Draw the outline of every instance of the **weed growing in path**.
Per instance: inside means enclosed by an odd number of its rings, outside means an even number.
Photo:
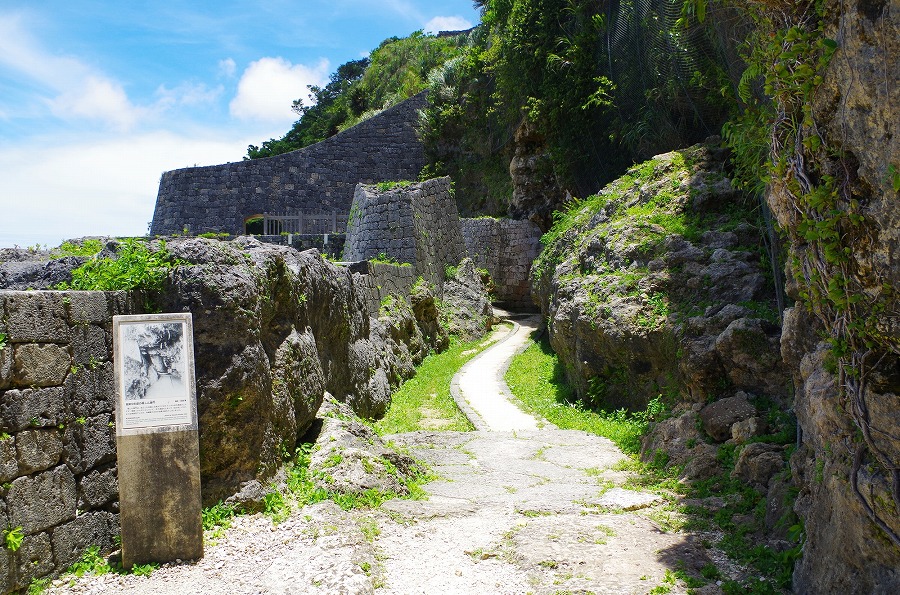
[[[573,391],[565,382],[561,365],[547,341],[541,341],[532,345],[514,358],[506,374],[505,379],[512,393],[520,402],[524,410],[541,417],[564,429],[577,429],[609,438],[626,453],[634,455],[640,451],[640,440],[648,426],[648,414],[628,414],[624,410],[609,412],[588,410],[577,402]]]
[[[393,395],[389,409],[384,417],[375,423],[375,431],[382,435],[420,430],[470,431],[474,429],[470,422],[458,408],[450,393],[450,385],[453,377],[462,366],[489,345],[490,341],[482,340],[471,342],[462,342],[453,338],[450,348],[439,354],[428,355],[416,371],[416,375],[404,383]]]

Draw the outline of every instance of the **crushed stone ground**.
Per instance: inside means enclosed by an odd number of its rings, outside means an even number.
[[[330,501],[304,507],[276,526],[266,515],[238,516],[227,531],[214,539],[209,532],[204,559],[165,565],[147,577],[114,575],[65,577],[54,582],[48,593],[219,594],[524,594],[547,595],[559,593],[644,594],[662,584],[667,570],[684,569],[694,574],[718,555],[690,533],[663,531],[656,520],[669,514],[666,503],[651,494],[622,488],[630,474],[613,469],[625,457],[610,440],[574,430],[559,430],[548,425],[536,430],[456,432],[423,431],[387,437],[430,465],[440,479],[424,485],[428,500],[392,500],[376,510],[343,511]],[[670,586],[670,593],[685,593],[682,583]],[[698,593],[721,593],[713,584]]]

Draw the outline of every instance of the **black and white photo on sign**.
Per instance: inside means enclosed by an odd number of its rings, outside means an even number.
[[[180,322],[162,322],[158,323],[131,323],[121,325],[121,346],[123,366],[123,383],[124,397],[126,401],[180,397],[186,396],[187,388],[185,382],[186,355],[184,341],[184,325]]]

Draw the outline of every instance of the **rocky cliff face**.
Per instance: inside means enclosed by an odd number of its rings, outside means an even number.
[[[482,317],[487,295],[480,283],[458,297],[455,309],[441,313],[432,287],[423,282],[412,285],[405,268],[379,264],[376,272],[364,266],[361,273],[333,265],[314,250],[302,252],[244,237],[228,242],[195,238],[168,238],[166,248],[179,263],[168,275],[164,288],[153,296],[156,308],[169,312],[190,311],[193,317],[203,496],[207,504],[239,493],[238,499],[252,500],[265,492],[264,488],[314,420],[326,391],[364,418],[381,417],[390,403],[391,389],[414,373],[416,365],[432,350],[447,346],[446,324],[462,325],[476,314]],[[85,260],[80,258],[52,261],[35,253],[26,261],[15,257],[0,265],[0,280],[43,288],[71,279],[71,270]],[[116,257],[117,242],[109,241],[102,255]],[[382,287],[402,287],[405,291],[382,296]]]
[[[537,131],[535,126],[526,119],[514,133],[514,154],[510,162],[509,169],[513,190],[508,209],[509,216],[514,219],[527,219],[535,223],[543,230],[547,230],[552,224],[552,213],[562,203],[565,193],[561,188],[555,172],[546,139]]]
[[[821,35],[836,41],[837,47],[812,98],[810,119],[796,132],[796,141],[781,150],[780,157],[795,165],[774,180],[767,200],[789,239],[789,292],[799,303],[785,317],[782,351],[793,375],[796,388],[795,408],[804,439],[792,460],[792,468],[801,492],[795,508],[804,520],[808,538],[795,575],[795,587],[799,593],[886,593],[900,590],[900,314],[896,292],[900,282],[900,142],[895,125],[900,107],[900,11],[895,1],[826,2]],[[827,209],[818,209],[812,198],[828,196]],[[837,235],[819,233],[832,226]]]
[[[548,245],[533,267],[533,293],[549,322],[550,340],[580,398],[609,407],[641,408],[662,392],[699,403],[744,391],[782,401],[788,396],[788,379],[779,354],[779,335],[773,290],[767,279],[768,262],[761,262],[761,231],[753,224],[755,204],[733,190],[723,168],[725,153],[712,144],[665,154],[639,166],[575,208],[544,237]]]

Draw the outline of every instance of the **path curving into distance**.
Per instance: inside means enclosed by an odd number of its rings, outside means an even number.
[[[644,595],[657,587],[673,594],[686,592],[686,584],[671,582],[670,573],[677,569],[697,576],[723,555],[705,544],[714,537],[660,528],[656,521],[673,515],[663,497],[627,486],[632,474],[617,467],[627,458],[610,440],[577,430],[562,430],[522,412],[512,403],[503,376],[513,356],[524,347],[539,321],[535,318],[517,322],[496,343],[466,365],[453,379],[453,396],[479,431],[471,432],[420,431],[384,437],[427,464],[438,478],[424,485],[425,499],[391,499],[377,508],[344,511],[330,500],[294,509],[288,518],[277,524],[262,514],[234,517],[230,529],[205,533],[205,555],[201,560],[169,563],[147,576],[109,574],[59,579],[50,586],[47,595],[161,595],[171,593],[190,595],[332,595],[336,593],[351,595],[502,595],[580,593]],[[739,577],[726,563],[721,572]],[[722,593],[712,584],[704,593]]]
[[[540,321],[536,315],[517,322],[511,321],[513,328],[496,343],[474,358],[458,371],[451,382],[451,394],[460,408],[479,431],[499,431],[536,430],[542,427],[554,427],[547,422],[541,421],[519,409],[512,401],[512,396],[504,379],[505,374],[513,357],[527,347],[530,336],[538,327]]]

